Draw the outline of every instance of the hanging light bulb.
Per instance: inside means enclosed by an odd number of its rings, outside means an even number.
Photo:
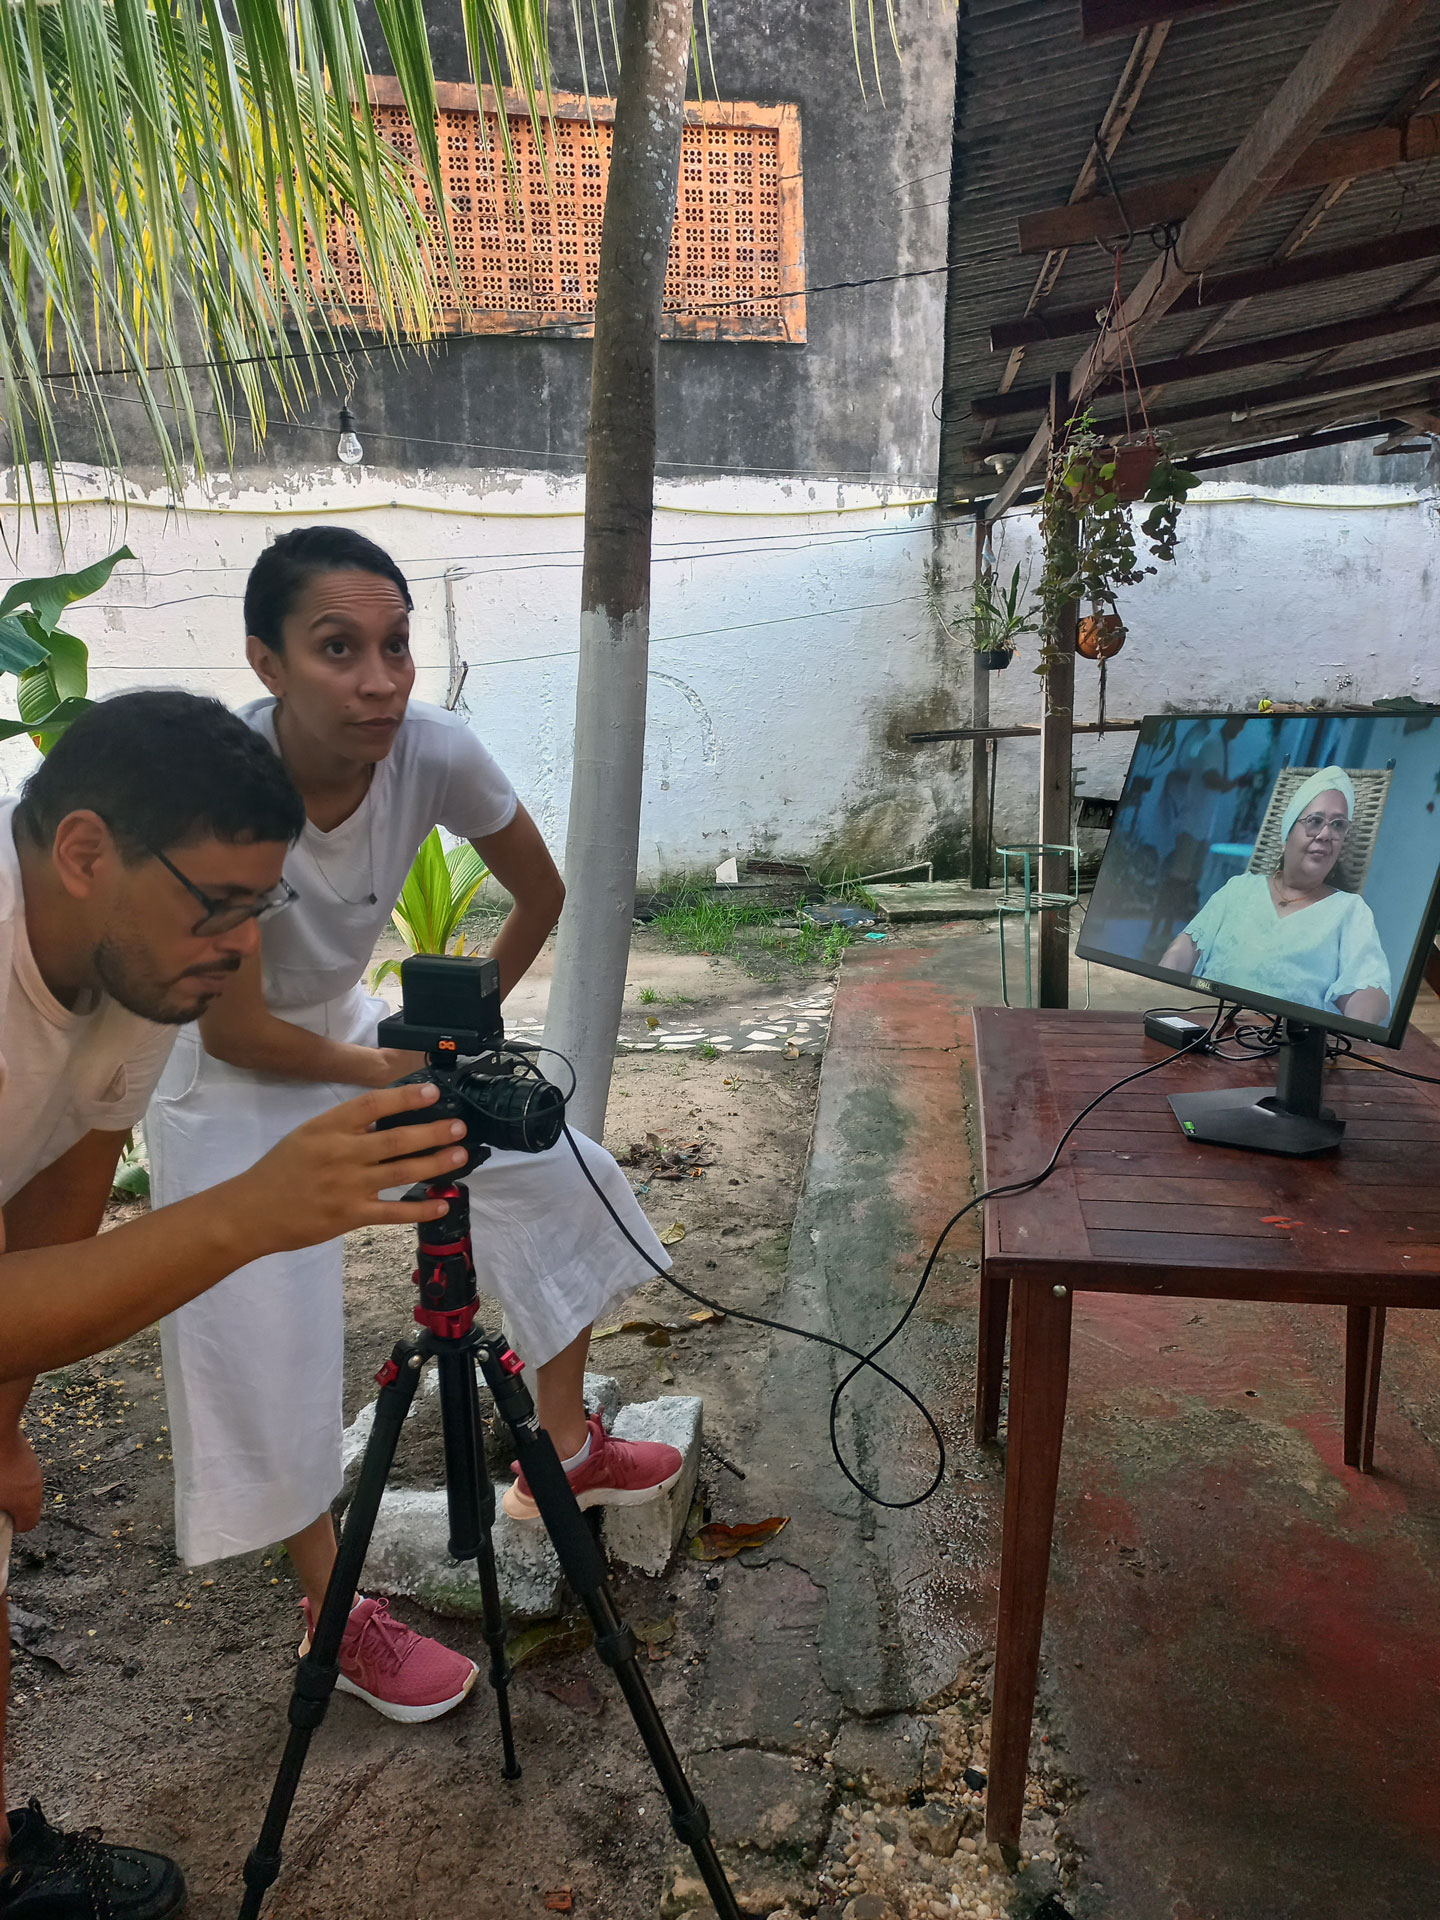
[[[347,404],[342,406],[339,417],[340,433],[336,449],[338,460],[347,467],[362,464],[364,457],[364,448],[354,429],[354,419]]]

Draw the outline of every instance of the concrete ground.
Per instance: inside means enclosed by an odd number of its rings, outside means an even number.
[[[1421,1312],[1391,1313],[1373,1479],[1341,1465],[1342,1316],[1337,1309],[1092,1297],[1079,1300],[1023,1875],[993,1874],[988,1910],[1029,1917],[1050,1893],[1089,1920],[1412,1920],[1434,1912],[1440,1864],[1440,1462],[1440,1326]],[[815,1348],[776,1335],[745,1455],[790,1523],[771,1548],[725,1570],[699,1720],[708,1790],[724,1809],[759,1765],[786,1765],[811,1786],[789,1833],[771,1844],[769,1881],[750,1850],[750,1879],[813,1909],[815,1881],[795,1861],[819,1858],[821,1913],[839,1915],[858,1890],[893,1915],[948,1911],[940,1869],[900,1821],[866,1813],[847,1751],[933,1747],[958,1711],[982,1761],[997,1580],[1004,1456],[969,1443],[979,1234],[969,1219],[953,1233],[922,1304],[885,1361],[927,1401],[946,1434],[947,1469],[935,1498],[907,1510],[867,1503],[829,1460],[824,1439],[838,1363]],[[1000,998],[994,928],[922,929],[846,955],[822,1076],[816,1129],[778,1317],[862,1346],[880,1336],[908,1300],[934,1235],[972,1189],[971,1005]],[[881,1384],[860,1382],[844,1400],[837,1430],[851,1469],[894,1502],[922,1493],[934,1472],[935,1446],[917,1413]],[[1152,983],[1095,969],[1092,1005],[1141,1009],[1163,996]],[[1427,996],[1416,1022],[1440,1033],[1440,1003]],[[1075,966],[1073,1004],[1085,999],[1084,968]]]

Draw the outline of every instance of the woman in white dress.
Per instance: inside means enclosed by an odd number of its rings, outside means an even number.
[[[377,1049],[375,1025],[386,1010],[363,979],[418,848],[436,825],[471,840],[515,903],[491,950],[506,994],[532,963],[558,918],[564,888],[539,832],[495,761],[458,716],[411,701],[410,597],[403,575],[388,554],[348,529],[315,526],[281,535],[254,565],[245,594],[248,659],[269,693],[242,713],[282,758],[305,802],[307,823],[284,868],[299,896],[209,1014],[181,1034],[146,1119],[155,1202],[165,1206],[249,1166],[298,1123],[346,1098],[354,1087],[384,1086],[422,1064],[419,1056]],[[342,1242],[251,1264],[161,1324],[175,1471],[178,1552],[191,1565],[284,1541],[304,1590],[307,1621],[318,1611],[336,1555],[330,1506],[341,1487],[343,1328]],[[539,1155],[497,1151],[468,1178],[475,1250],[483,1284],[503,1301],[514,1343],[531,1368],[537,1407],[582,1504],[631,1504],[666,1491],[682,1466],[675,1448],[613,1440],[583,1406],[582,1385],[592,1322],[653,1271],[614,1228],[565,1144]],[[341,1652],[341,1685],[395,1719],[427,1719],[459,1703],[475,1678],[473,1663],[395,1622],[380,1601],[359,1601]],[[635,1238],[661,1268],[670,1264],[617,1165],[604,1149],[577,1136],[588,1165]],[[538,1513],[521,1479],[503,1497],[511,1518],[533,1521]]]
[[[1160,960],[1161,967],[1378,1026],[1389,1023],[1391,975],[1370,908],[1361,896],[1329,884],[1331,874],[1343,850],[1355,807],[1354,785],[1341,767],[1318,769],[1291,797],[1282,819],[1282,856],[1275,873],[1238,875],[1218,889],[1170,945]]]

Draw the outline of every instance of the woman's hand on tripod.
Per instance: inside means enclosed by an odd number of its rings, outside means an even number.
[[[445,1202],[381,1201],[380,1191],[454,1175],[466,1160],[463,1121],[443,1120],[377,1132],[374,1123],[390,1115],[421,1109],[435,1102],[437,1090],[432,1084],[414,1083],[366,1093],[306,1123],[286,1137],[248,1172],[227,1183],[251,1222],[262,1220],[273,1227],[272,1250],[278,1252],[315,1244],[362,1226],[417,1223],[441,1218]]]

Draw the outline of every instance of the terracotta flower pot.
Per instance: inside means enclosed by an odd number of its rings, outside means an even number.
[[[1119,502],[1132,503],[1143,498],[1154,470],[1162,456],[1162,449],[1152,437],[1142,442],[1108,451],[1115,464],[1114,489]]]
[[[1119,615],[1113,612],[1083,617],[1078,625],[1076,645],[1078,654],[1089,660],[1108,659],[1118,653],[1124,645],[1127,630]]]

